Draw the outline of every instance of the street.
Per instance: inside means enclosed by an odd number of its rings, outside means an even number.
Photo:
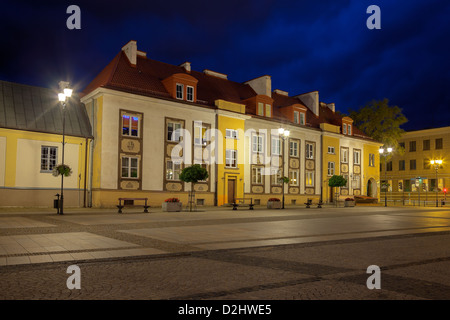
[[[91,212],[69,212],[63,216],[47,213],[0,213],[0,258],[3,262],[0,268],[0,300],[52,300],[56,299],[109,300],[330,300],[414,300],[418,299],[447,300],[450,296],[450,211],[441,208],[369,207],[351,208],[288,208],[284,210],[219,210],[172,213],[152,212],[148,214],[133,212],[120,215],[113,211]],[[79,267],[79,289],[69,289],[67,268],[73,264]],[[372,274],[366,270],[371,266],[379,266],[379,289],[369,289],[367,283]],[[60,246],[41,241],[59,241]]]

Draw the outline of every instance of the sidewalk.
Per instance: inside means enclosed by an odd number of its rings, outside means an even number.
[[[229,249],[292,244],[381,236],[399,235],[412,232],[450,231],[450,220],[446,218],[439,219],[433,218],[422,227],[420,221],[409,221],[400,214],[408,209],[402,208],[386,208],[379,206],[367,205],[348,208],[337,208],[325,205],[322,209],[288,206],[283,210],[260,208],[253,210],[241,208],[235,211],[230,207],[205,207],[194,212],[162,212],[161,208],[150,208],[150,213],[143,213],[140,208],[124,209],[123,215],[112,209],[67,208],[64,215],[57,215],[56,210],[28,208],[22,208],[9,211],[4,208],[0,211],[0,266],[40,263],[87,261],[97,259],[117,259],[132,257],[178,254],[207,250]],[[421,212],[426,209],[416,209]]]

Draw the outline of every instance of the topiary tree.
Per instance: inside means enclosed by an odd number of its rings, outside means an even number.
[[[190,197],[190,201],[189,208],[190,206],[190,211],[192,211],[192,203],[194,200],[194,185],[199,181],[206,180],[209,176],[207,170],[200,165],[198,164],[194,164],[194,165],[184,168],[181,173],[179,177],[181,181],[191,183],[191,189],[189,197]]]
[[[347,183],[347,179],[340,175],[333,175],[329,180],[328,184],[329,184],[330,187],[342,187],[346,185]],[[338,193],[336,190],[336,201],[337,199]],[[337,201],[336,202],[337,204]]]

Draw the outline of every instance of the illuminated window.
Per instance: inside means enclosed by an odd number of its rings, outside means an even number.
[[[264,116],[264,104],[262,103],[258,103],[258,107],[257,114],[261,116]]]
[[[306,171],[305,174],[306,182],[306,186],[310,187],[314,186],[314,172],[310,171]]]
[[[139,117],[130,115],[122,115],[122,135],[127,136],[139,137]]]
[[[166,180],[179,180],[179,177],[181,173],[181,163],[182,162],[178,161],[167,160],[166,165]]]
[[[289,173],[289,184],[293,186],[298,186],[299,184],[299,171],[297,170],[290,170]]]
[[[271,106],[270,104],[266,104],[266,112],[265,116],[267,117],[271,117]]]

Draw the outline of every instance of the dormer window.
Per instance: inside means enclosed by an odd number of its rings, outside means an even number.
[[[347,132],[347,124],[344,123],[343,126],[343,134],[345,134],[346,136]]]
[[[261,116],[270,117],[271,117],[272,113],[272,108],[271,104],[264,104],[263,102],[259,102],[257,105],[257,115]]]
[[[353,130],[352,125],[353,121],[351,118],[347,117],[343,117],[342,120],[342,132],[344,135],[348,135],[351,136],[353,132]]]
[[[271,117],[271,105],[269,104],[264,105],[266,106],[266,111],[265,116],[267,117]]]
[[[294,111],[294,123],[299,124],[300,122],[300,118],[299,113],[298,111]]]
[[[194,87],[191,86],[187,86],[186,96],[186,100],[192,102],[194,101]]]
[[[264,116],[264,104],[260,102],[259,104],[258,102],[258,107],[257,114],[260,116]]]
[[[184,86],[185,85],[177,83],[176,86],[176,98],[182,100],[183,100]]]
[[[350,124],[348,124],[348,135],[352,135],[352,125]]]

